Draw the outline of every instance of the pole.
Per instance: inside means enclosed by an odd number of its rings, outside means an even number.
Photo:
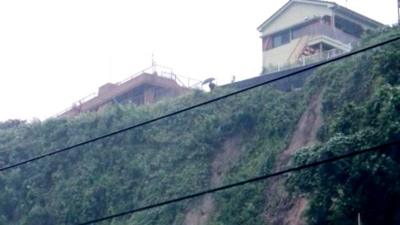
[[[400,0],[397,0],[398,5],[397,3],[398,20],[398,24],[400,25]]]
[[[153,74],[156,73],[156,63],[154,57],[154,53],[152,53],[152,72]]]
[[[361,215],[362,214],[358,213],[358,225],[362,225],[361,222]]]

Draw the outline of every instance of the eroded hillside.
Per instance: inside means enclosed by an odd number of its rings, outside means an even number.
[[[376,50],[321,68],[308,78],[303,87],[289,92],[280,91],[273,87],[265,86],[146,126],[5,172],[0,173],[0,224],[21,225],[33,225],[74,224],[202,190],[227,184],[314,160],[330,154],[335,155],[350,149],[372,146],[400,138],[400,77],[400,43],[394,43]],[[325,167],[248,185],[182,202],[102,223],[115,225],[130,224],[150,225],[181,224],[185,225],[260,224],[292,225],[299,224],[353,224],[354,215],[372,208],[382,209],[383,205],[391,204],[390,210],[379,211],[383,217],[371,218],[363,224],[395,224],[400,208],[399,203],[400,183],[394,178],[399,175],[399,154],[387,153],[355,158],[338,164],[333,173]],[[182,97],[146,107],[138,107],[123,105],[110,107],[98,113],[84,114],[75,118],[50,119],[42,122],[3,124],[0,134],[0,165],[8,165],[44,152],[60,148],[125,127],[232,91],[228,88],[217,88],[212,93],[194,92]],[[400,34],[396,28],[388,32],[373,34],[364,40],[364,46]],[[380,201],[367,197],[377,191],[388,198]],[[383,180],[361,183],[372,174],[378,174]],[[350,195],[354,188],[361,193]],[[390,183],[392,188],[382,189]]]

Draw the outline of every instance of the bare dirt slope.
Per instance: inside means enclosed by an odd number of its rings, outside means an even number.
[[[304,224],[302,215],[307,206],[307,200],[303,198],[294,199],[290,199],[284,188],[284,179],[281,178],[271,179],[266,190],[266,200],[267,204],[264,213],[264,217],[267,224],[280,225],[300,225]],[[281,152],[277,159],[276,163],[275,170],[279,170],[286,167],[291,157],[299,148],[307,146],[314,143],[316,139],[316,134],[322,123],[320,95],[319,92],[312,97],[307,108],[300,118],[289,144],[285,150]],[[211,187],[217,187],[222,185],[223,178],[226,174],[238,160],[240,155],[240,137],[234,137],[225,141],[223,145],[222,151],[217,154],[211,164],[211,174],[210,183]],[[215,205],[213,195],[206,195],[198,201],[198,203],[186,213],[183,225],[206,225],[215,210]],[[268,198],[272,195],[275,198]]]
[[[211,187],[217,187],[222,185],[223,178],[232,166],[236,163],[239,158],[240,152],[240,137],[235,137],[229,139],[224,142],[223,146],[222,151],[217,154],[214,159],[211,165],[211,178],[210,183]],[[215,209],[214,199],[212,195],[207,195],[200,199],[199,204],[195,207],[191,209],[186,213],[183,225],[205,225],[209,220],[211,216]]]
[[[269,181],[265,194],[266,194],[266,205],[264,213],[266,224],[279,225],[302,225],[304,222],[302,215],[307,206],[307,200],[303,198],[291,199],[285,189],[284,185],[285,177],[277,177]],[[293,134],[292,138],[286,149],[279,154],[276,161],[275,170],[276,171],[283,169],[287,167],[291,156],[300,148],[313,144],[316,140],[316,135],[318,130],[322,124],[320,92],[312,96],[312,97],[308,106],[302,115]]]

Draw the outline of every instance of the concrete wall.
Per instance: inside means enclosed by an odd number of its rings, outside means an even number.
[[[241,89],[246,88],[279,78],[288,74],[294,72],[304,69],[312,65],[300,67],[290,69],[265,75],[261,75],[256,77],[224,85],[221,87],[228,87],[237,89]],[[310,69],[299,73],[294,76],[277,81],[271,83],[272,86],[279,90],[288,92],[294,89],[299,88],[303,86],[308,76],[309,77],[317,69],[313,68],[315,69]]]
[[[280,15],[266,27],[264,29],[262,32],[262,36],[268,35],[286,28],[290,27],[299,23],[303,21],[306,17],[311,18],[315,16],[333,15],[333,11],[324,6],[314,5],[302,3],[295,2],[295,3]]]
[[[149,87],[145,89],[144,90],[144,94],[143,92],[144,98],[144,104],[146,105],[151,104],[155,102],[155,88],[153,87]]]

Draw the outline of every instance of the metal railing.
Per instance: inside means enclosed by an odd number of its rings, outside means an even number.
[[[327,60],[335,57],[345,53],[344,51],[337,49],[333,49],[325,51],[319,52],[318,52],[312,55],[306,56],[302,55],[296,63],[289,63],[281,65],[271,65],[264,69],[263,74],[267,74],[277,72],[294,68],[307,65],[313,63],[324,60]]]
[[[315,54],[307,56],[302,55],[299,59],[298,65],[299,64],[303,66],[312,63],[333,58],[342,54],[346,52],[343,51],[338,49],[333,49],[325,51],[315,53]]]
[[[173,80],[179,84],[177,85],[183,86],[181,87],[191,88],[195,87],[197,83],[201,82],[201,81],[191,78],[175,74],[171,68],[159,65],[154,65],[140,71],[129,77],[115,84],[119,85],[123,84],[127,82],[144,73],[153,74],[157,75],[158,76]]]
[[[180,86],[191,89],[201,89],[201,81],[191,78],[183,76],[179,76],[175,74],[171,68],[155,64],[151,66],[134,74],[134,75],[128,77],[114,84],[118,86],[126,83],[139,76],[145,73],[150,74],[154,74],[158,76],[173,80]],[[94,92],[80,99],[72,104],[73,105],[55,115],[55,117],[58,117],[69,111],[73,110],[75,108],[79,108],[79,106],[93,99],[98,96],[98,92]]]

